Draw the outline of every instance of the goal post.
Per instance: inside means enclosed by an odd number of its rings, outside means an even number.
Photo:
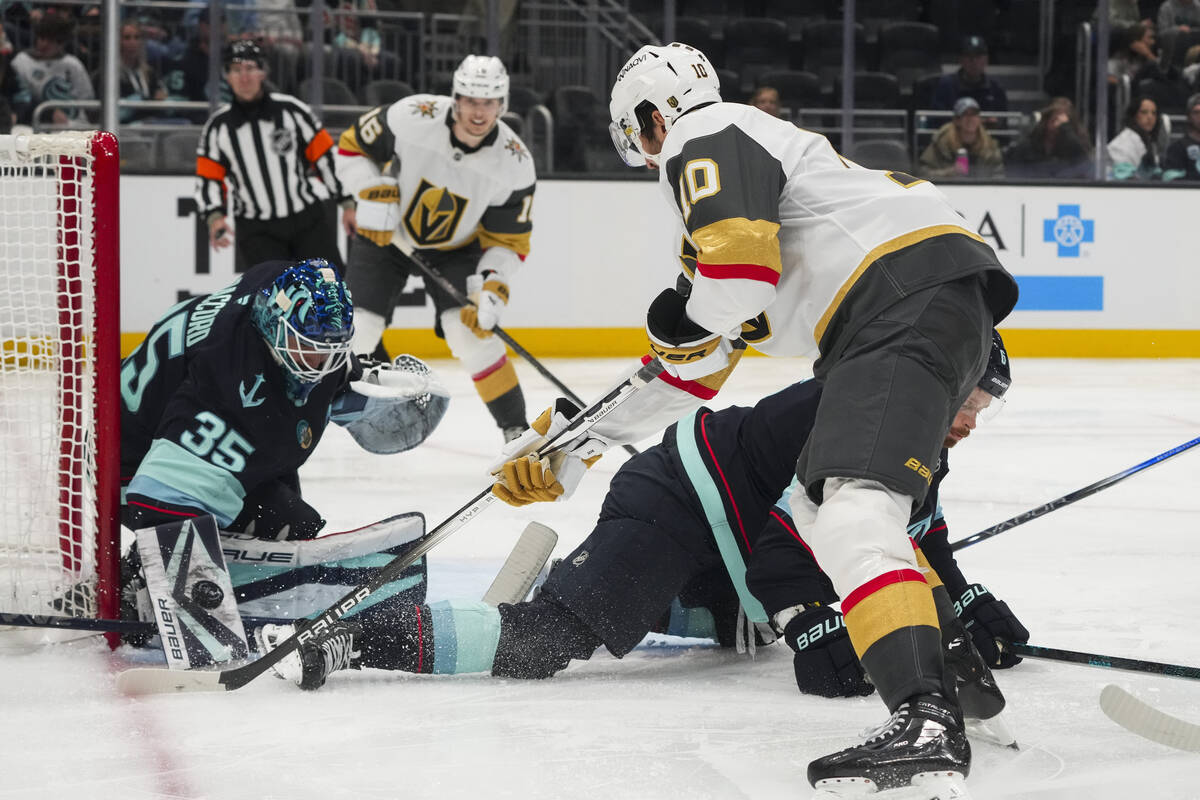
[[[119,309],[119,150],[116,137],[108,132],[83,131],[51,134],[0,135],[0,272],[7,280],[0,298],[0,612],[115,618],[119,611],[120,316]]]

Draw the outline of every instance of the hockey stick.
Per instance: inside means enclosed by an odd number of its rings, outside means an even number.
[[[131,696],[171,692],[236,690],[253,680],[307,641],[320,635],[382,586],[390,582],[443,540],[480,514],[497,499],[489,485],[424,537],[405,556],[398,556],[376,572],[370,580],[354,589],[315,618],[295,623],[295,632],[269,652],[256,660],[238,667],[217,671],[202,671],[135,668],[120,673],[117,677],[117,689]],[[561,431],[545,443],[537,452],[542,455],[552,450],[559,441],[568,442],[606,416],[629,397],[660,374],[663,368],[658,359],[652,359],[589,407],[582,411]]]
[[[1200,679],[1200,668],[1173,664],[1052,648],[1020,643],[999,642],[1003,649],[1020,656],[1082,664],[1089,666],[1157,674],[1188,679]]]
[[[1190,752],[1200,752],[1200,725],[1190,723],[1154,708],[1118,686],[1109,684],[1100,693],[1099,704],[1104,714],[1117,724],[1136,734],[1155,742],[1177,749]]]
[[[490,606],[497,606],[502,603],[513,604],[523,601],[552,552],[557,542],[557,535],[551,528],[536,522],[530,522],[525,529],[494,580],[481,599]]]
[[[1199,437],[1153,457],[1141,463],[1023,513],[958,541],[950,543],[951,550],[956,551],[992,537],[1105,489],[1137,473],[1162,462],[1200,444]]]
[[[425,262],[423,258],[417,254],[411,244],[401,238],[394,238],[392,244],[405,254],[424,276],[435,283],[445,292],[461,305],[474,305],[468,297],[433,267]],[[585,402],[555,376],[528,351],[517,342],[501,326],[497,325],[492,328],[492,332],[539,372],[544,377],[580,408],[584,407]],[[631,455],[637,455],[639,451],[631,445],[623,445],[624,449]]]
[[[489,605],[519,602],[525,597],[556,544],[557,536],[553,530],[536,522],[530,522],[516,543],[483,599]],[[127,620],[10,613],[0,612],[0,626],[63,629],[150,636],[158,634],[158,628],[153,621]],[[268,624],[283,625],[295,623],[295,619],[251,616],[241,616],[243,625],[248,629]]]

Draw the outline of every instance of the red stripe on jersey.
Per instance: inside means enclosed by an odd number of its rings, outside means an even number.
[[[364,154],[360,152],[348,150],[338,147],[337,151],[339,155],[353,157],[362,157]]]
[[[752,553],[752,549],[745,531],[744,525],[732,491],[709,440],[704,425],[704,421],[710,414],[704,414],[700,419],[700,431],[711,460],[719,475],[730,505],[733,509],[747,553]]]
[[[501,357],[498,361],[482,370],[482,371],[471,376],[473,381],[480,381],[487,377],[502,367],[503,367],[507,360],[507,355]]]
[[[703,400],[709,400],[717,396],[717,390],[709,388],[695,381],[682,380],[670,375],[665,371],[657,375],[659,379],[671,386]],[[642,365],[650,362],[651,356],[642,356]]]
[[[943,519],[939,526],[933,527],[928,531],[924,534],[927,535],[940,531],[946,530],[947,526]]]
[[[772,509],[769,514],[777,520],[806,550],[813,558],[816,562],[816,558],[811,548],[798,534],[794,527],[788,524],[787,519]]]
[[[924,576],[915,569],[902,569],[887,572],[870,580],[852,591],[842,602],[842,612],[845,616],[860,602],[872,594],[890,585],[906,582],[915,582],[926,583]]]
[[[200,516],[197,513],[187,512],[157,507],[146,503],[142,503],[134,500],[127,500],[127,504],[135,505],[155,511],[166,514],[190,518]]]
[[[702,276],[713,279],[747,279],[767,283],[773,286],[777,285],[781,276],[780,272],[765,266],[754,264],[729,264],[713,265],[697,261],[697,270]]]

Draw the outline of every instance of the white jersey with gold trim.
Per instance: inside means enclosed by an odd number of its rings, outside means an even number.
[[[529,253],[530,214],[536,178],[532,156],[522,140],[501,119],[477,148],[467,148],[451,136],[453,98],[445,96],[422,94],[407,97],[364,114],[338,140],[337,173],[352,195],[385,173],[398,178],[401,221],[397,232],[418,248],[457,249],[479,238],[482,247],[502,246],[523,257]]]
[[[759,351],[776,356],[817,356],[817,343],[838,304],[866,267],[883,255],[932,236],[953,232],[979,238],[967,229],[944,195],[928,182],[897,171],[868,170],[839,156],[826,138],[743,104],[719,103],[687,113],[672,125],[659,155],[660,185],[682,225],[681,262],[693,285],[687,306],[688,317],[706,329],[744,338]]]

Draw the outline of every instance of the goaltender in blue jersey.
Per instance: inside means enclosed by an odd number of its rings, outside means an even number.
[[[350,294],[337,271],[321,258],[298,262],[269,261],[249,269],[239,281],[211,294],[191,298],[169,309],[122,364],[122,522],[133,530],[203,514],[213,514],[221,530],[274,539],[311,539],[325,524],[319,513],[302,499],[297,471],[312,454],[330,420],[344,425],[360,445],[371,452],[388,453],[410,449],[425,439],[442,417],[449,399],[425,364],[404,355],[391,365],[360,360],[351,353],[354,311]]]

